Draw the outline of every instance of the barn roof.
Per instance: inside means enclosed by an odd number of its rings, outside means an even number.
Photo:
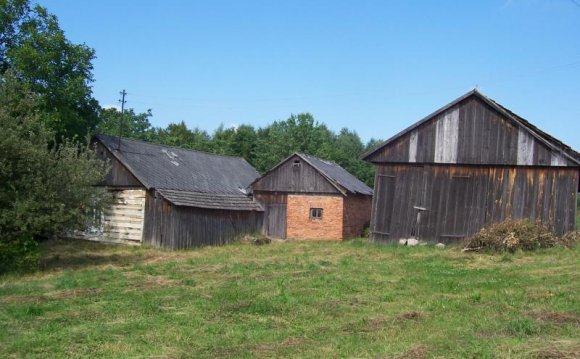
[[[435,118],[452,107],[465,100],[471,97],[478,98],[503,115],[509,120],[521,128],[527,131],[532,136],[544,144],[549,148],[553,150],[561,153],[575,164],[580,165],[580,154],[570,147],[552,136],[541,130],[513,112],[490,98],[481,93],[478,89],[474,89],[432,113],[405,129],[383,142],[376,148],[362,155],[364,160],[370,160],[373,155],[403,136],[414,130],[423,124]]]
[[[300,157],[311,165],[330,181],[339,185],[351,193],[356,193],[368,195],[372,195],[373,193],[372,189],[342,167],[334,162],[322,159],[309,155],[298,153],[295,154]]]
[[[251,200],[246,196],[241,196],[236,194],[218,193],[210,193],[192,192],[163,189],[157,191],[165,198],[177,206],[183,206],[216,209],[237,210],[260,211],[263,210],[258,203]]]
[[[96,135],[96,139],[102,143],[147,189],[155,189],[171,202],[176,205],[206,208],[247,210],[256,210],[260,207],[247,196],[246,189],[259,175],[257,171],[242,158],[238,157],[219,155],[183,149],[122,138],[105,135]]]

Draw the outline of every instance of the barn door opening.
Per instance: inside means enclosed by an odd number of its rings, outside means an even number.
[[[286,203],[267,203],[265,210],[265,231],[267,236],[274,238],[286,238],[287,208]]]
[[[471,198],[472,190],[472,182],[469,174],[457,173],[451,175],[449,179],[449,187],[445,204],[443,210],[442,224],[443,226],[440,236],[443,242],[447,242],[464,238],[467,236],[468,221],[475,220],[470,218],[470,210],[469,202]]]
[[[396,177],[395,175],[378,175],[377,182],[375,189],[374,208],[372,220],[372,234],[374,239],[388,239],[391,234],[391,225],[393,214],[393,203],[395,195]]]

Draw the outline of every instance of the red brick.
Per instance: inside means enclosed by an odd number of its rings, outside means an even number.
[[[287,198],[287,238],[302,239],[343,239],[343,215],[344,211],[343,202],[343,197],[340,195],[301,195],[289,194]],[[322,208],[323,212],[322,219],[310,219],[310,208]]]

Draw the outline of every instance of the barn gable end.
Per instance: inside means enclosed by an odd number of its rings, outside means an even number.
[[[345,191],[340,187],[334,185],[315,168],[309,163],[297,154],[294,154],[269,171],[263,176],[257,179],[252,185],[252,190],[257,191],[291,192],[300,193],[316,193],[339,194]]]
[[[438,110],[385,142],[378,148],[366,154],[363,159],[375,163],[438,163],[442,164],[548,166],[580,166],[580,156],[569,147],[545,133],[497,103],[474,90],[448,105]]]

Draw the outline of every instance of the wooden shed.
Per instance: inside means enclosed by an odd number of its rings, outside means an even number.
[[[172,249],[178,249],[204,245],[216,245],[225,243],[243,235],[261,231],[263,210],[247,193],[248,185],[260,175],[242,158],[218,155],[152,144],[144,142],[102,135],[96,135],[94,144],[99,156],[110,160],[112,168],[104,183],[113,194],[114,204],[102,214],[101,227],[97,234],[98,240],[149,245]]]
[[[579,186],[580,154],[476,90],[472,90],[384,142],[376,149],[365,155],[364,159],[375,164],[375,191],[370,232],[373,239],[386,241],[412,237],[429,241],[448,242],[470,236],[489,224],[511,218],[537,220],[549,225],[559,235],[575,228],[576,197]]]
[[[370,221],[372,190],[358,179],[337,164],[304,154],[295,153],[277,165],[261,177],[254,181],[251,186],[255,200],[261,203],[264,209],[263,232],[268,236],[276,238],[316,239],[341,239],[361,236],[363,229]]]

